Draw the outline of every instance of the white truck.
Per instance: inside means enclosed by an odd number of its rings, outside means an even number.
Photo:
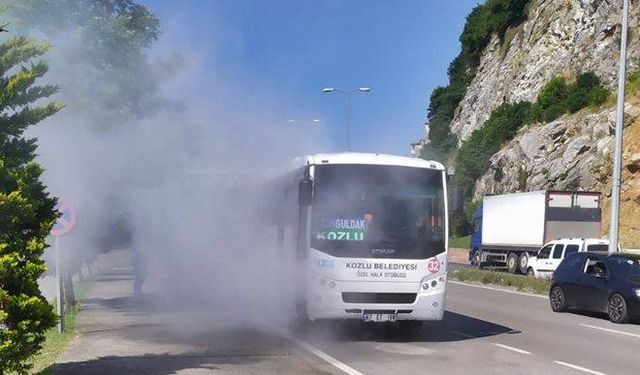
[[[527,273],[530,257],[536,256],[542,246],[552,240],[562,238],[600,238],[601,222],[600,192],[578,192],[546,190],[542,191],[484,196],[483,203],[474,214],[474,231],[471,236],[471,244],[469,254],[470,263],[478,267],[507,268],[510,273]]]

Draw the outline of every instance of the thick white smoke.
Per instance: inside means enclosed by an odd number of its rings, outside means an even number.
[[[37,127],[31,134],[39,138],[39,160],[46,169],[45,180],[53,194],[63,196],[76,204],[79,215],[78,225],[63,243],[68,267],[77,266],[77,261],[118,246],[131,246],[146,274],[144,290],[154,306],[180,305],[213,310],[228,317],[227,321],[239,323],[280,308],[282,300],[281,282],[283,274],[291,272],[275,245],[275,229],[265,224],[261,191],[267,177],[275,171],[283,170],[288,160],[305,153],[322,149],[328,144],[321,129],[298,123],[290,124],[277,98],[224,80],[212,67],[202,66],[200,52],[176,51],[161,39],[151,54],[156,60],[151,62],[157,87],[166,100],[166,105],[148,107],[143,117],[127,116],[106,110],[88,97],[79,98],[74,88],[89,83],[102,90],[108,81],[86,82],[95,78],[90,72],[71,71],[69,62],[85,58],[78,27],[72,27],[51,39],[50,70],[46,80],[60,85],[60,96],[68,105],[63,111]],[[174,39],[186,25],[175,25],[176,30],[163,29],[163,38]],[[131,241],[122,241],[123,232],[131,231]]]

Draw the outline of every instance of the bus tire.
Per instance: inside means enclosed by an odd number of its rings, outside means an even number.
[[[517,254],[512,252],[508,254],[507,261],[507,268],[509,273],[514,274],[517,272],[518,266],[518,256]]]
[[[525,251],[519,256],[518,263],[519,272],[522,274],[527,274],[529,257],[529,254]]]
[[[310,323],[307,313],[306,309],[306,305],[304,301],[297,301],[296,304],[294,320],[294,328],[295,332],[299,333],[303,333],[307,328]]]
[[[412,337],[420,332],[423,326],[424,321],[414,320],[402,320],[397,322],[398,324],[399,330],[401,334]]]

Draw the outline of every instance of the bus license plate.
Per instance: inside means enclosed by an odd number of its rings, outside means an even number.
[[[366,313],[364,314],[363,315],[363,321],[368,322],[393,322],[397,320],[397,315],[396,313],[384,314],[375,313],[375,314]]]

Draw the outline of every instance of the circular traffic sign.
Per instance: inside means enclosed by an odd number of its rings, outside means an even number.
[[[77,219],[77,212],[75,208],[71,202],[64,199],[58,196],[58,202],[54,209],[60,213],[51,231],[51,235],[55,236],[59,236],[63,235],[67,233],[75,226]]]

